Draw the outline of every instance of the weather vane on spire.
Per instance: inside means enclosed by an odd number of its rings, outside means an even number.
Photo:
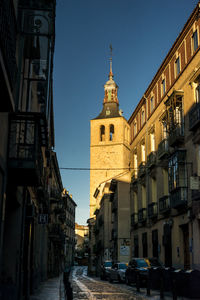
[[[112,56],[113,50],[112,45],[111,43],[109,47],[110,49],[110,71],[109,76],[113,76],[112,69]]]

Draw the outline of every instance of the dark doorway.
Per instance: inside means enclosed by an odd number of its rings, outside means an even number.
[[[143,257],[148,257],[148,249],[147,236],[147,232],[146,232],[142,234],[142,239],[143,253]]]
[[[185,224],[180,226],[182,230],[183,236],[183,243],[184,259],[184,269],[189,269],[190,267],[190,261],[189,244],[189,228],[188,224]]]
[[[157,230],[153,230],[152,233],[152,241],[153,249],[152,251],[153,257],[158,257],[158,230],[156,229]]]
[[[163,230],[164,231],[163,238],[163,243],[165,254],[165,266],[167,267],[171,267],[172,265],[172,249],[171,232],[171,225],[169,224],[165,224]]]

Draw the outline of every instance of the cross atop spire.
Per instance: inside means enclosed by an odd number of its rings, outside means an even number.
[[[113,50],[112,45],[111,43],[109,47],[110,49],[110,66],[109,79],[112,79],[113,78],[112,65],[112,52]]]

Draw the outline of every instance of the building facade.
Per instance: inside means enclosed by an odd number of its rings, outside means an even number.
[[[104,86],[105,94],[103,104],[103,108],[100,114],[95,119],[91,120],[90,128],[91,132],[90,147],[90,169],[91,167],[90,176],[90,217],[94,216],[94,213],[99,204],[95,195],[96,190],[102,191],[105,183],[111,181],[112,178],[119,178],[124,181],[130,181],[130,175],[128,171],[130,159],[130,130],[129,125],[119,109],[118,94],[117,96],[118,87],[113,78],[114,76],[112,72],[112,60],[110,63],[110,68],[109,79]],[[124,168],[128,168],[125,171]]]
[[[98,224],[96,222],[96,216],[101,203],[103,207],[106,195],[104,197],[106,185],[110,183],[113,178],[118,178],[122,181],[126,182],[130,182],[130,174],[129,170],[130,162],[130,128],[128,123],[122,115],[121,109],[119,111],[118,91],[118,87],[113,78],[114,76],[112,70],[112,57],[110,60],[110,66],[109,79],[104,86],[104,91],[105,93],[103,103],[103,108],[100,114],[95,119],[91,120],[90,127],[91,132],[90,147],[90,218],[88,221],[89,227],[92,231],[90,233],[90,246],[89,267],[89,271],[94,269],[98,259],[98,266],[104,259],[104,251],[111,251],[107,248],[104,249],[104,242],[105,244],[107,239],[102,234],[102,230],[99,231],[97,244],[96,246],[95,235]],[[103,222],[104,209],[100,209],[99,217],[102,219],[99,224]],[[98,256],[99,251],[101,252],[101,256]]]
[[[86,225],[80,225],[76,223],[75,224],[75,238],[76,242],[75,247],[75,261],[80,265],[88,265],[88,249],[89,235],[88,226]]]
[[[53,151],[54,145],[53,91],[53,61],[55,37],[55,11],[56,1],[34,0],[2,0],[0,12],[0,81],[2,96],[0,107],[0,134],[1,138],[0,145],[0,273],[1,299],[26,300],[39,287],[40,283],[48,278],[59,274],[63,267],[64,261],[64,248],[66,241],[64,229],[63,211],[58,213],[58,208],[63,207],[62,200],[62,184],[55,152]]]
[[[200,73],[199,30],[200,23],[199,14],[199,4],[198,4],[160,67],[129,120],[131,131],[131,166],[132,170],[131,181],[131,240],[132,256],[153,257],[158,257],[168,266],[184,268],[200,268],[200,261],[198,256],[200,239],[199,224],[199,117],[199,78]]]
[[[115,214],[111,218],[114,239],[112,248],[119,252],[119,247],[116,243],[118,236],[116,221],[124,214],[117,210],[119,203],[115,200],[123,188],[117,185],[121,181],[128,186],[130,182],[129,193],[124,190],[122,194],[127,203],[126,209],[130,209],[130,226],[128,230],[130,237],[126,245],[130,245],[129,257],[157,257],[167,266],[172,266],[185,269],[192,268],[200,269],[199,251],[200,247],[200,179],[200,103],[200,2],[196,7],[142,97],[127,123],[123,117],[115,114],[118,103],[116,96],[117,88],[113,81],[112,68],[109,76],[109,80],[105,86],[105,96],[103,110],[97,118],[91,121],[91,168],[90,191],[90,215],[93,219],[93,231],[97,230],[96,247],[100,235],[99,218],[103,218],[103,208],[101,200],[104,195],[102,184],[110,182],[110,190],[113,194],[110,199],[111,203],[111,212]],[[123,168],[127,171],[118,177],[118,168]],[[116,253],[112,256],[114,260],[122,259]],[[105,170],[101,170],[101,166],[105,166]],[[94,218],[92,214],[97,209]]]

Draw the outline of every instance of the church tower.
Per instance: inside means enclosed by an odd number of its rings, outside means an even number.
[[[119,110],[118,91],[118,87],[113,78],[114,76],[112,70],[112,54],[111,52],[109,79],[104,86],[105,93],[103,103],[103,108],[100,114],[94,119],[90,120],[90,194],[90,217],[94,217],[94,212],[98,204],[94,195],[97,188],[102,189],[106,182],[108,182],[112,179],[118,179],[121,181],[130,182],[130,174],[129,170],[130,158],[130,127],[126,119],[122,116],[122,112]]]

